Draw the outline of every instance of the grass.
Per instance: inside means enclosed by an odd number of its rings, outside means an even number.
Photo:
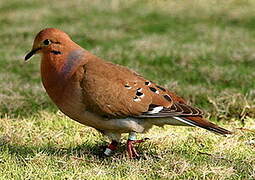
[[[1,40],[0,53],[0,173],[0,179],[255,179],[255,100],[255,55],[254,51],[255,47],[255,2],[251,0],[231,0],[222,2],[218,0],[178,1],[149,0],[111,1],[60,1],[54,0],[36,1],[0,0],[0,36]],[[200,129],[193,128],[174,127],[154,128],[147,134],[140,136],[152,138],[137,148],[143,158],[139,160],[128,160],[124,144],[112,157],[106,158],[99,157],[102,149],[107,143],[107,139],[94,130],[72,121],[60,113],[47,96],[40,82],[39,65],[39,57],[34,57],[28,64],[23,62],[24,54],[30,50],[35,33],[46,27],[55,27],[63,30],[71,35],[72,39],[85,48],[110,61],[127,66],[139,72],[146,77],[169,88],[204,110],[209,119],[235,132],[234,136],[225,138]]]

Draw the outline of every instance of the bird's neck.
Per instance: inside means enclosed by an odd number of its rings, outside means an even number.
[[[63,61],[63,58],[58,58],[58,61],[56,61],[52,55],[48,54],[42,56],[41,65],[41,76],[43,85],[51,99],[57,104],[63,97],[63,93],[67,83],[66,79],[62,77],[64,76],[60,74],[61,65],[61,61]]]

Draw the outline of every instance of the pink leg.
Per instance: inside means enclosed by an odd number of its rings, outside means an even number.
[[[129,140],[128,138],[127,143],[127,150],[128,154],[131,159],[134,158],[138,158],[139,156],[139,155],[136,150],[134,146],[134,144],[141,143],[145,141],[146,140],[148,139],[138,140]]]

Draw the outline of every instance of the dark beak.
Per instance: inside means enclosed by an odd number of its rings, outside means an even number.
[[[31,50],[25,57],[25,61],[26,61],[32,57],[37,51],[41,49],[42,48],[36,48],[38,49]]]

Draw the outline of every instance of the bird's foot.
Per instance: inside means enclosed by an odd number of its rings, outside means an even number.
[[[136,134],[133,132],[132,131],[129,135],[129,137],[127,141],[127,151],[130,158],[131,159],[135,158],[139,158],[140,157],[135,148],[134,145],[135,144],[144,142],[150,138],[140,139],[142,140],[136,140]]]
[[[146,140],[148,139],[143,139],[141,140],[127,140],[127,151],[130,158],[131,159],[135,158],[139,158],[140,157],[136,150],[134,146],[134,144],[145,142],[145,140]]]
[[[114,150],[115,151],[117,148],[118,142],[114,140],[112,140],[112,141],[108,146],[108,148],[107,146],[103,154],[107,156],[110,156]]]

